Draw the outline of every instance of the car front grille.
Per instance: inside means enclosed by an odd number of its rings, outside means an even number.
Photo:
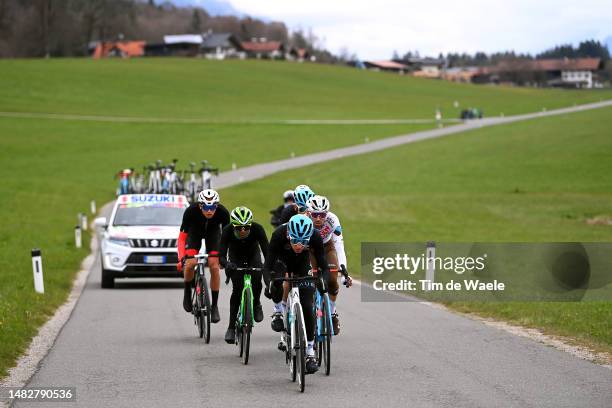
[[[136,248],[177,248],[177,239],[129,239],[130,246]]]

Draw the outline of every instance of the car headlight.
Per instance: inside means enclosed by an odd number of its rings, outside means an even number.
[[[112,236],[111,235],[108,239],[108,242],[116,245],[129,247],[130,246],[129,241],[127,238]]]

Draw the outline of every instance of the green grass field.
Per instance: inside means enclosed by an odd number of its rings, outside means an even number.
[[[485,114],[526,112],[612,98],[612,92],[561,91],[461,85],[330,66],[262,61],[209,61],[190,59],[150,59],[118,60],[53,59],[49,60],[0,60],[0,112],[26,112],[155,118],[188,118],[228,122],[208,125],[143,123],[121,123],[0,117],[0,158],[7,176],[0,189],[5,198],[0,204],[3,226],[0,233],[0,377],[4,376],[40,326],[66,298],[79,265],[88,251],[73,249],[73,230],[78,212],[86,211],[92,198],[100,204],[111,201],[116,184],[112,174],[129,165],[138,168],[157,159],[179,158],[182,162],[206,159],[226,170],[235,162],[240,166],[267,161],[349,145],[424,129],[431,125],[348,125],[304,126],[261,124],[231,124],[237,120],[431,118],[438,105],[447,119],[459,116],[452,103],[483,107]],[[400,219],[412,228],[417,221],[413,206],[420,204],[421,211],[439,211],[420,202],[424,195],[435,200],[437,192],[413,193],[415,174],[398,175],[389,170],[389,163],[372,157],[386,157],[391,151],[333,164],[352,177],[338,178],[343,195],[331,194],[339,208],[349,206],[363,191],[353,166],[366,166],[363,181],[370,184],[388,177],[392,194],[389,210],[411,207]],[[301,176],[270,184],[269,196],[263,190],[249,198],[249,204],[266,210],[277,204],[279,193],[301,181]],[[34,247],[43,248],[46,295],[34,295],[29,252]],[[378,231],[388,231],[374,237],[364,232],[361,236],[377,239],[407,231],[400,224],[390,222]],[[513,200],[520,220],[523,206],[531,203],[520,193]],[[230,205],[245,201],[232,190],[224,201]],[[441,227],[422,231],[434,237],[443,232],[451,239],[451,232]],[[352,241],[362,238],[354,232],[358,219],[348,220]],[[430,161],[426,150],[411,160]],[[457,144],[453,152],[470,152],[470,147]],[[575,208],[583,208],[582,197],[575,197]],[[478,208],[468,208],[468,218],[474,218]],[[435,191],[461,191],[460,185]],[[456,208],[452,216],[458,217],[462,208]],[[464,191],[464,203],[471,199]],[[550,205],[559,205],[552,196]],[[497,219],[485,211],[484,217]],[[507,209],[498,203],[499,211]],[[405,165],[420,165],[409,161]]]
[[[316,193],[328,195],[343,224],[349,262],[353,273],[359,273],[360,243],[364,241],[413,242],[551,242],[569,241],[592,242],[612,240],[612,226],[588,225],[586,220],[597,216],[612,217],[612,107],[599,110],[484,129],[300,169],[290,171],[222,191],[224,198],[232,202],[242,200],[251,207],[263,222],[267,222],[267,210],[277,204],[277,197],[284,189],[303,183],[310,185]],[[585,302],[580,303],[458,303],[449,305],[460,310],[501,318],[529,326],[542,328],[551,333],[570,336],[596,348],[612,352],[612,302]]]
[[[228,120],[416,118],[433,118],[436,107],[440,107],[445,118],[458,118],[460,109],[469,106],[480,107],[489,116],[530,112],[611,98],[611,91],[573,91],[463,85],[376,72],[367,72],[345,67],[265,61],[213,61],[194,59],[146,59],[124,60],[59,59],[43,60],[0,60],[0,111],[21,112],[42,112],[105,115]],[[459,109],[453,107],[454,100],[460,103]]]

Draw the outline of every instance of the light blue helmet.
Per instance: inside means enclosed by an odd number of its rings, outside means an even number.
[[[307,207],[308,200],[315,195],[313,191],[308,186],[304,185],[298,185],[294,191],[294,199],[296,204],[303,209]]]
[[[313,233],[314,229],[313,223],[311,219],[304,215],[299,214],[291,217],[288,223],[288,230],[289,238],[297,240],[306,241],[310,239]]]

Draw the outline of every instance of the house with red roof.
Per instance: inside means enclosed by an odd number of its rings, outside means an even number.
[[[144,56],[145,41],[112,41],[108,42],[106,41],[102,42],[93,43],[93,52],[92,56],[96,59],[107,57],[119,57],[124,58]]]
[[[281,59],[285,58],[285,53],[286,47],[281,41],[269,41],[264,37],[261,38],[252,38],[251,41],[242,42],[241,46],[248,58],[267,59]]]
[[[379,61],[364,61],[363,63],[366,68],[372,70],[379,71],[396,72],[400,74],[404,74],[404,73],[409,71],[409,67],[406,65],[398,62],[387,60],[381,60]]]

